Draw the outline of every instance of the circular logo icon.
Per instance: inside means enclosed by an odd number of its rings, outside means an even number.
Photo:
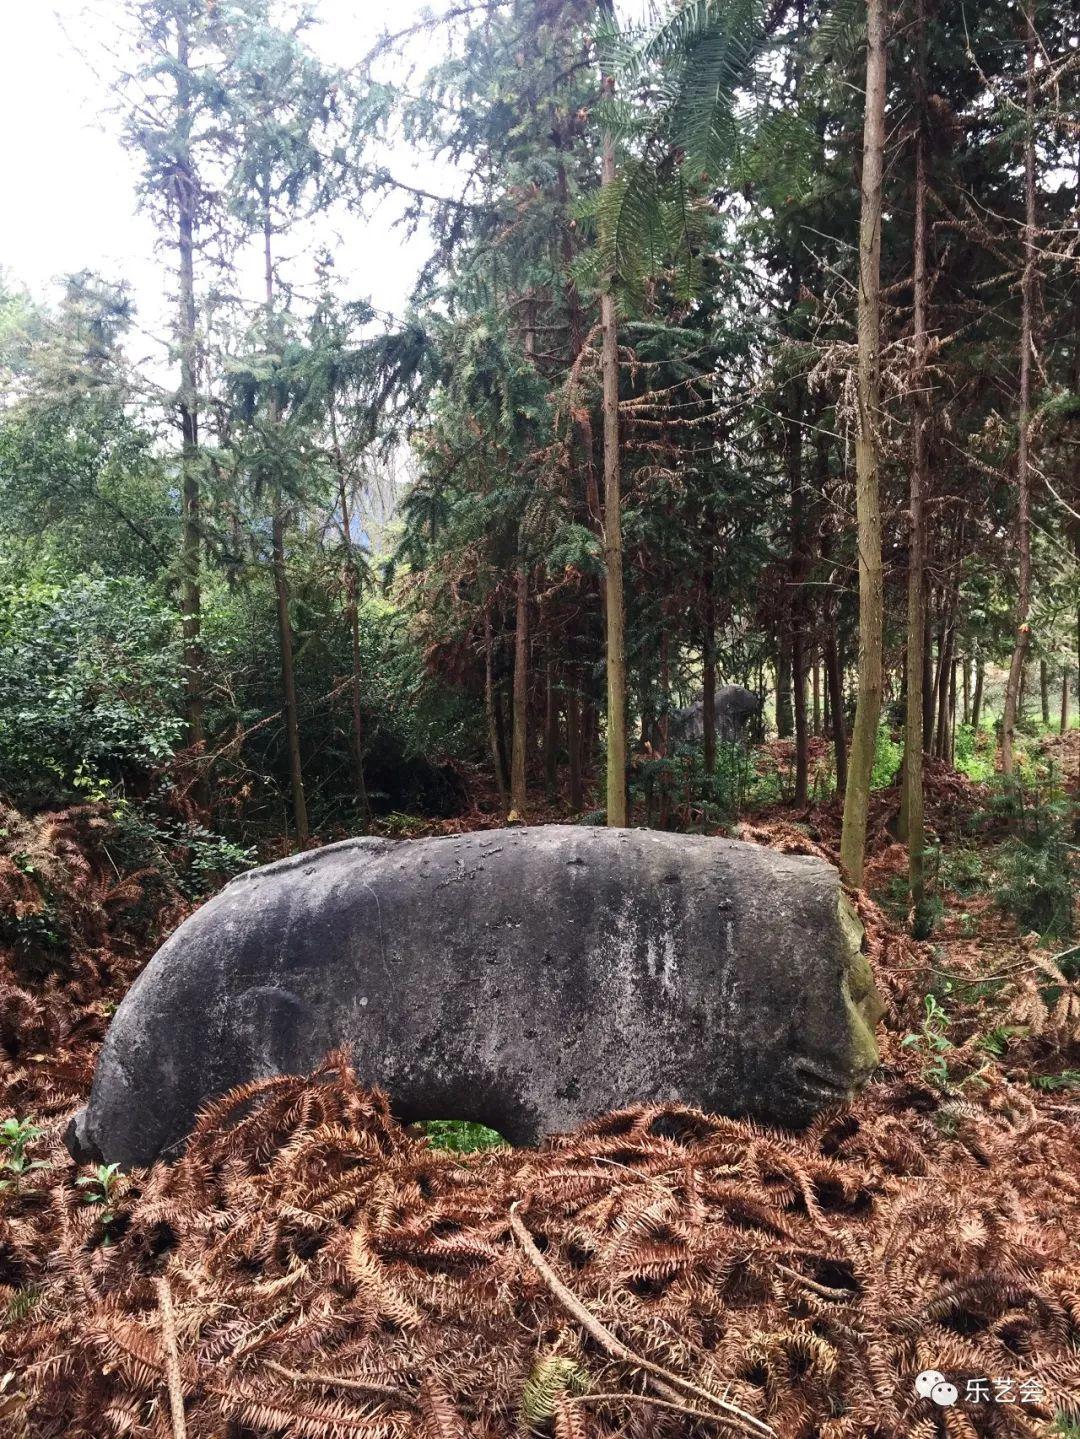
[[[929,1397],[939,1406],[946,1407],[954,1405],[958,1399],[958,1390],[953,1384],[947,1381],[942,1381],[934,1386]]]
[[[940,1371],[928,1370],[920,1373],[915,1380],[916,1391],[921,1398],[931,1398],[934,1387],[945,1382],[945,1376]]]

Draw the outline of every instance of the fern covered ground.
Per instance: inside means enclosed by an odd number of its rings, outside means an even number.
[[[128,1175],[73,1166],[60,1141],[69,1111],[84,1098],[106,1021],[147,954],[198,898],[178,882],[179,855],[135,869],[112,820],[90,807],[37,817],[4,814],[2,1020],[4,1186],[0,1224],[0,1432],[25,1439],[122,1435],[201,1439],[426,1439],[430,1436],[765,1434],[791,1439],[880,1439],[1069,1434],[1080,1404],[1080,955],[1025,925],[1021,887],[1044,896],[1038,833],[1021,861],[1016,847],[1033,824],[1061,836],[1054,796],[1028,794],[1023,815],[1009,796],[941,767],[928,776],[929,823],[939,840],[933,936],[913,942],[898,906],[904,858],[893,837],[896,790],[875,791],[867,890],[858,898],[875,969],[889,1004],[880,1072],[859,1101],[796,1136],[669,1106],[610,1115],[537,1151],[445,1146],[447,1131],[405,1132],[337,1055],[313,1076],[268,1081],[209,1108],[180,1162]],[[840,821],[833,800],[798,813],[774,799],[741,825],[745,839],[834,858]],[[949,1408],[917,1395],[913,1377],[928,1369],[945,1374],[960,1396]],[[774,745],[758,762],[783,788],[784,753]]]

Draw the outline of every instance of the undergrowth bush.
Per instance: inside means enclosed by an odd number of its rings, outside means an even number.
[[[1074,932],[1075,848],[1071,838],[1075,807],[1060,784],[1057,773],[1052,770],[1030,790],[1021,780],[1003,777],[991,801],[992,812],[1009,821],[1012,833],[999,847],[995,859],[997,900],[1015,917],[1021,928],[1050,936],[1068,936]]]
[[[875,754],[871,777],[871,789],[886,788],[895,781],[900,770],[903,754],[902,742],[895,740],[888,724],[880,724],[875,739]]]
[[[993,780],[995,773],[995,762],[996,740],[992,732],[968,724],[958,723],[955,730],[954,767],[976,783],[984,783]]]
[[[256,851],[199,825],[161,817],[147,806],[120,799],[112,807],[117,857],[130,871],[146,870],[161,876],[162,880],[189,898],[198,899],[213,894],[232,878],[257,862]]]
[[[689,802],[692,829],[709,829],[729,824],[747,810],[784,799],[782,780],[775,767],[759,769],[754,749],[742,742],[717,740],[716,763],[711,776],[705,771],[703,750],[700,744],[677,745],[669,756],[643,760],[636,766],[630,786],[630,801],[641,801],[647,824],[656,824],[665,794],[668,800],[670,822],[680,827]]]
[[[182,670],[176,614],[165,602],[148,594],[144,583],[134,579],[81,576],[65,584],[36,579],[0,587],[0,787],[17,806],[31,808],[83,798],[99,798],[105,789],[136,771],[159,765],[170,757],[182,736]]]

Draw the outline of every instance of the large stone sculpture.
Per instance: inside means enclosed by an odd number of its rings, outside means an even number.
[[[878,1062],[873,1032],[881,1008],[860,943],[861,929],[829,864],[735,841],[641,830],[550,825],[416,841],[352,840],[257,869],[235,880],[180,927],[137,980],[110,1023],[88,1103],[68,1132],[74,1154],[134,1165],[177,1151],[203,1101],[253,1077],[310,1070],[333,1047],[349,1045],[362,1080],[385,1087],[400,1118],[466,1118],[487,1122],[514,1143],[531,1143],[607,1110],[637,1101],[678,1100],[713,1111],[799,1125],[824,1105],[847,1098]]]
[[[737,685],[724,685],[717,688],[715,695],[715,732],[718,742],[733,742],[743,738],[749,724],[761,716],[762,702],[759,696]],[[700,743],[704,736],[704,720],[705,710],[703,698],[698,698],[695,702],[671,715],[670,730],[672,740],[685,743]]]

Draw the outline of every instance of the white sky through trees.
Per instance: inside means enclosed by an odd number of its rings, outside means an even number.
[[[11,283],[23,283],[37,299],[56,299],[58,278],[85,268],[130,284],[137,309],[137,331],[144,336],[147,358],[153,358],[154,340],[168,331],[172,277],[164,271],[170,256],[154,256],[155,231],[149,216],[138,211],[139,157],[126,151],[120,141],[122,122],[107,83],[116,66],[102,52],[124,20],[126,0],[6,0],[0,48],[0,124],[5,137],[4,202],[0,210],[0,266]],[[380,309],[400,313],[430,242],[424,234],[409,240],[403,227],[393,225],[403,206],[391,196],[367,218],[348,213],[324,219],[297,243],[331,248],[344,295],[369,298]],[[329,63],[346,66],[361,58],[386,27],[401,28],[422,14],[423,0],[394,0],[393,6],[368,0],[317,0],[317,23],[306,40]],[[385,152],[392,173],[415,183],[452,185],[453,177],[445,165],[424,175],[411,151],[399,146]],[[302,255],[293,255],[300,276],[310,273]],[[283,268],[289,273],[290,244],[282,242]],[[133,336],[132,353],[141,348]]]

